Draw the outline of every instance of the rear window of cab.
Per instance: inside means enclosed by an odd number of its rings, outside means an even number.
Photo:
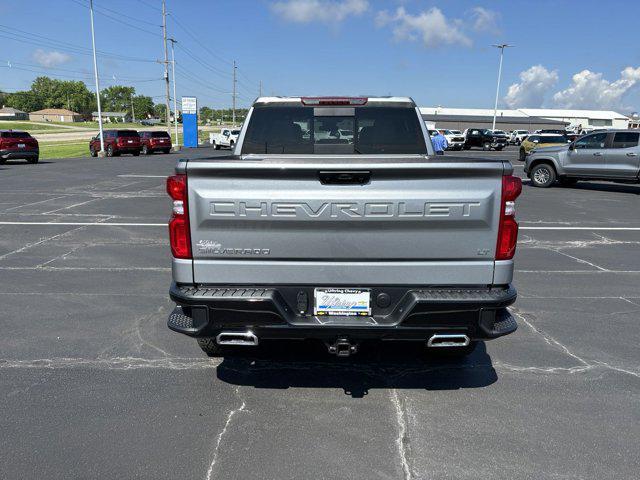
[[[427,154],[421,122],[414,108],[404,107],[356,107],[333,109],[316,108],[301,106],[270,106],[254,108],[248,124],[242,149],[242,154]]]

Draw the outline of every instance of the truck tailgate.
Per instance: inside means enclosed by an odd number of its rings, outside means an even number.
[[[189,205],[194,279],[195,283],[236,284],[282,284],[355,285],[378,284],[427,285],[465,285],[492,284],[503,167],[501,162],[474,161],[469,159],[427,159],[421,157],[373,159],[360,156],[336,161],[315,155],[311,158],[278,158],[191,162],[187,164]],[[357,172],[358,182],[345,184],[323,184],[320,179],[327,171],[330,178],[336,178],[335,172]]]

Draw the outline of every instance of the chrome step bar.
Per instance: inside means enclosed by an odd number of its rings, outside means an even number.
[[[247,331],[243,332],[222,332],[216,336],[216,342],[220,345],[252,346],[257,346],[259,342],[258,337],[251,331]]]
[[[439,348],[462,347],[468,346],[470,344],[470,340],[468,336],[463,334],[437,334],[430,337],[426,345],[431,348]]]

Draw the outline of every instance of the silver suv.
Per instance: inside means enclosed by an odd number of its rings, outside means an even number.
[[[563,185],[570,185],[580,180],[603,180],[627,183],[640,183],[640,131],[624,130],[611,130],[590,134],[582,137],[567,145],[558,146],[535,149],[527,156],[524,167],[524,172],[531,180],[533,185],[539,187],[551,187],[557,179]]]

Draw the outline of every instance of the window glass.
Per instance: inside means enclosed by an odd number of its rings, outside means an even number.
[[[563,136],[559,135],[555,136],[548,135],[546,136],[541,136],[539,137],[540,143],[567,143],[567,138]]]
[[[247,130],[242,153],[308,153],[347,154],[351,153],[372,154],[423,154],[427,152],[419,119],[414,108],[376,107],[355,108],[355,116],[324,116],[320,113],[314,117],[314,109],[306,107],[277,107],[256,107],[253,111]]]
[[[163,131],[154,131],[156,132],[151,132],[151,137],[156,138],[170,138],[168,133]]]
[[[617,132],[614,137],[613,142],[612,148],[629,148],[638,146],[640,136],[640,132]]]
[[[13,131],[11,132],[2,132],[1,136],[3,137],[1,138],[31,138],[30,134],[26,132],[21,132]]]
[[[117,131],[117,136],[122,137],[139,137],[139,135],[137,131],[129,130],[121,130]]]
[[[526,140],[529,142],[533,142],[541,140],[540,139],[540,137],[535,135],[532,135],[528,137],[527,138]]]
[[[606,131],[601,133],[599,133],[585,136],[575,142],[575,149],[597,149],[604,148],[607,135]]]

